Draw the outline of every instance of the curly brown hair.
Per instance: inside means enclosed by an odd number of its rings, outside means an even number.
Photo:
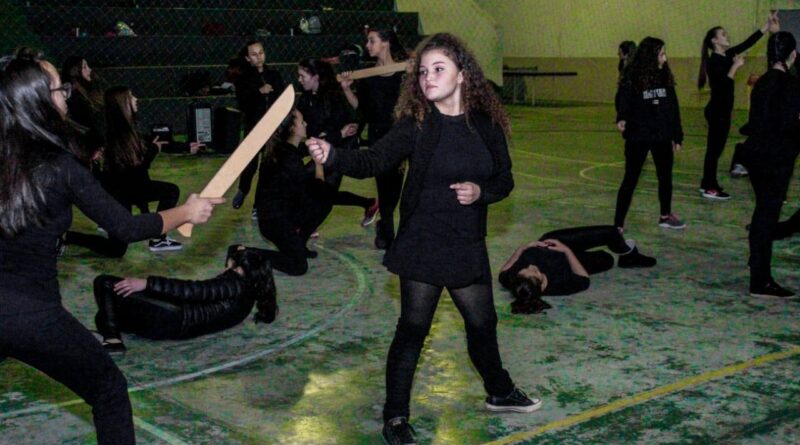
[[[398,120],[404,117],[409,117],[421,122],[431,111],[431,104],[426,98],[420,86],[418,75],[422,56],[427,52],[433,50],[439,50],[452,60],[463,75],[464,81],[461,85],[462,106],[468,121],[471,112],[482,112],[491,117],[493,123],[500,125],[507,137],[511,135],[508,117],[498,97],[485,77],[481,68],[474,56],[460,39],[453,34],[445,33],[437,33],[424,40],[418,45],[411,62],[411,75],[406,76],[398,102],[395,108],[395,118]]]

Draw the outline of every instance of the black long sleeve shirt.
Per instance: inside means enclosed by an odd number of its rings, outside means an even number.
[[[69,227],[72,221],[72,204],[76,205],[81,211],[108,231],[110,235],[125,242],[130,242],[158,236],[161,232],[163,224],[161,216],[157,213],[134,216],[110,196],[97,181],[88,169],[81,165],[72,155],[65,153],[58,157],[52,168],[52,181],[45,191],[47,210],[45,222],[41,227],[29,227],[16,237],[10,239],[0,238],[0,314],[13,314],[61,305],[57,273],[56,241]]]
[[[729,116],[733,109],[734,101],[734,80],[727,76],[733,64],[733,57],[744,52],[754,45],[764,34],[759,30],[750,36],[743,42],[726,50],[725,55],[712,53],[708,60],[707,69],[707,73],[711,94],[709,102],[707,106],[707,112],[714,114],[720,114]]]
[[[771,68],[767,73],[761,76],[754,86],[751,97],[751,106],[749,116],[749,136],[746,142],[747,146],[752,149],[753,161],[758,162],[792,162],[800,149],[800,88],[799,79],[785,72]]]
[[[236,90],[236,96],[239,107],[243,114],[246,128],[248,130],[253,127],[284,90],[286,85],[279,72],[269,69],[265,65],[260,73],[255,67],[249,66],[242,71],[235,84]],[[268,84],[272,86],[272,91],[265,95],[258,90],[263,86]]]
[[[301,113],[307,125],[306,130],[308,136],[324,139],[334,145],[340,146],[343,139],[341,133],[342,128],[347,124],[355,121],[352,115],[352,110],[341,92],[335,91],[324,93],[318,93],[307,91],[302,94],[298,100],[297,108]]]
[[[272,149],[272,156],[263,158],[260,167],[258,183],[256,193],[255,206],[260,217],[267,219],[292,217],[300,212],[306,200],[306,189],[313,176],[313,171],[305,167],[303,163],[303,156],[308,153],[304,144],[298,147],[285,142],[279,142]]]
[[[669,86],[655,87],[641,91],[628,80],[620,84],[618,95],[619,97],[618,121],[626,121],[626,128],[623,136],[626,140],[637,141],[672,141],[678,144],[682,143],[684,135],[682,128],[678,99],[674,87]]]

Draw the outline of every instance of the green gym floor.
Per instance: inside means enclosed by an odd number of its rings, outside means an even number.
[[[591,289],[575,296],[547,298],[554,307],[545,314],[511,315],[508,294],[495,285],[499,338],[504,363],[519,386],[544,400],[544,408],[533,414],[493,414],[484,410],[482,384],[467,355],[462,320],[448,297],[442,299],[416,375],[411,407],[413,423],[423,444],[800,444],[800,338],[798,301],[749,298],[746,226],[754,204],[748,179],[720,178],[733,200],[711,203],[697,194],[704,152],[705,124],[700,110],[683,110],[686,142],[675,163],[673,209],[689,224],[685,232],[659,229],[655,173],[650,160],[640,181],[627,222],[626,235],[636,240],[642,252],[657,256],[658,266],[643,270],[615,269],[592,278]],[[181,342],[158,342],[127,336],[128,354],[116,361],[128,378],[139,444],[379,444],[385,360],[399,311],[398,280],[381,267],[381,253],[372,247],[373,230],[359,227],[360,210],[338,207],[320,229],[321,238],[309,245],[320,253],[305,277],[289,277],[276,272],[280,313],[275,323],[255,325],[251,320],[225,332]],[[608,105],[549,108],[512,107],[515,189],[509,198],[491,207],[488,243],[494,274],[517,246],[555,228],[612,223],[617,188],[623,173],[622,139],[613,127],[613,109]],[[123,260],[103,260],[72,247],[59,265],[64,305],[89,327],[93,328],[92,279],[101,272],[133,277],[153,274],[202,279],[220,273],[228,244],[265,245],[249,215],[252,193],[242,211],[219,207],[210,223],[197,229],[182,251],[155,255],[137,242]],[[0,444],[94,444],[90,409],[64,387],[12,359],[0,363]],[[185,193],[201,189],[223,158],[161,155],[151,176],[176,181]],[[800,237],[775,243],[773,273],[779,283],[800,291],[797,269]],[[374,180],[347,180],[342,189],[374,195]],[[800,194],[797,183],[792,183],[784,217],[797,210]],[[96,226],[79,215],[74,225],[92,233]],[[727,168],[735,137],[720,162],[722,173]],[[745,113],[737,112],[734,125],[741,124]]]

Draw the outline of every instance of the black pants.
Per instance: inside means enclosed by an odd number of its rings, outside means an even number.
[[[708,125],[707,145],[705,154],[703,176],[700,187],[704,189],[720,189],[717,177],[718,162],[724,150],[728,138],[731,125],[731,117],[730,112],[726,113],[722,112],[714,112],[706,109],[705,115]]]
[[[614,264],[614,258],[605,251],[588,251],[598,247],[605,247],[617,254],[624,254],[631,251],[631,247],[626,244],[625,240],[616,227],[608,225],[600,225],[562,229],[543,234],[540,240],[555,239],[560,241],[570,248],[589,274],[604,272],[612,268]]]
[[[141,187],[135,189],[127,188],[116,188],[112,186],[108,188],[109,192],[116,200],[130,211],[135,206],[139,208],[142,213],[147,213],[149,209],[148,202],[158,201],[157,211],[162,211],[176,207],[180,196],[180,190],[175,184],[167,182],[151,180]],[[65,244],[74,245],[87,248],[103,256],[114,258],[119,258],[126,255],[128,244],[112,236],[107,238],[99,235],[81,233],[72,231],[68,231],[65,236]]]
[[[386,385],[387,396],[383,414],[385,421],[395,417],[409,417],[409,405],[413,378],[424,341],[430,330],[433,318],[443,287],[401,278],[400,282],[401,298],[401,313],[387,358]],[[484,388],[490,395],[505,396],[513,391],[514,385],[507,371],[503,369],[498,347],[496,332],[497,316],[494,307],[491,284],[474,284],[463,288],[448,290],[465,323],[469,356],[484,381]]]
[[[61,306],[34,312],[0,316],[0,355],[14,358],[41,371],[73,391],[91,406],[99,445],[131,445],[135,443],[133,421],[126,380],[113,361],[95,338],[84,326]]]
[[[379,204],[380,219],[377,224],[377,237],[380,237],[386,244],[387,248],[392,244],[395,235],[394,226],[394,213],[400,199],[404,176],[398,167],[389,172],[375,177],[377,188]]]
[[[781,239],[789,237],[796,233],[800,232],[800,210],[798,210],[787,220],[777,224],[774,234],[774,239]]]
[[[731,161],[730,168],[729,166],[729,171],[733,170],[736,164],[745,165],[743,150],[744,151],[744,143],[737,143],[735,146]]]
[[[660,215],[667,215],[671,213],[672,181],[673,154],[671,141],[625,141],[625,172],[623,181],[618,192],[614,225],[618,227],[624,227],[625,218],[630,206],[635,189],[645,161],[647,157],[648,152],[652,152],[658,180],[658,194],[660,205]]]
[[[100,275],[94,279],[94,295],[99,309],[95,320],[99,332],[105,337],[118,337],[120,332],[129,332],[147,338],[155,340],[180,338],[183,321],[183,307],[144,292],[137,292],[125,297],[119,296],[112,287],[123,278],[106,275]]]
[[[752,217],[749,236],[750,257],[749,261],[750,271],[750,286],[760,286],[771,280],[771,263],[773,238],[794,166],[794,161],[791,162],[768,162],[755,164],[751,163],[747,165],[750,175],[750,180],[755,193],[756,201],[755,207]]]
[[[247,165],[240,175],[238,185],[238,190],[242,192],[243,195],[247,195],[251,188],[253,178],[258,170],[261,153],[260,151]],[[250,122],[246,122],[244,129],[245,136],[247,136],[257,123],[260,117]]]
[[[278,251],[263,249],[256,249],[269,258],[273,268],[289,275],[295,276],[304,275],[308,271],[307,250],[306,246],[311,233],[326,219],[332,208],[330,203],[320,199],[310,200],[303,206],[303,213],[298,215],[287,215],[283,217],[275,217],[274,212],[262,211],[257,212],[261,215],[258,220],[260,233],[278,248]]]

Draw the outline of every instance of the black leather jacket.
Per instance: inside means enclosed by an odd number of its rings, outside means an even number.
[[[250,313],[256,301],[247,285],[245,279],[231,269],[213,278],[199,281],[184,280],[153,276],[147,277],[147,286],[144,292],[147,296],[175,304],[182,310],[183,315],[179,338],[189,338],[226,329],[242,322]]]

